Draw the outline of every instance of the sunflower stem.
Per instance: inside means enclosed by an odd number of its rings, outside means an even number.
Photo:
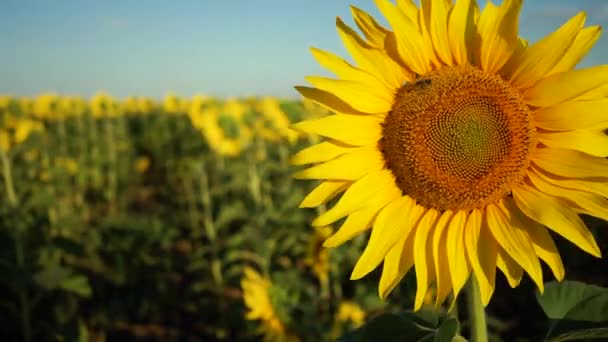
[[[472,276],[467,287],[467,304],[469,316],[471,335],[471,342],[488,342],[487,327],[484,307],[481,300],[480,288],[474,276]]]

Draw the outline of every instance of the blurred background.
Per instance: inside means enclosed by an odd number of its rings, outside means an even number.
[[[329,114],[325,109],[300,97],[294,89],[309,74],[328,75],[313,60],[307,48],[313,46],[347,56],[334,27],[336,15],[353,27],[349,4],[367,11],[385,24],[371,0],[343,1],[181,1],[3,0],[0,4],[0,288],[0,337],[7,341],[93,341],[136,340],[188,341],[241,340],[323,341],[335,339],[378,314],[411,308],[415,286],[412,271],[386,302],[377,298],[378,271],[357,282],[349,281],[350,272],[366,241],[365,235],[331,251],[321,246],[334,227],[311,228],[310,221],[323,209],[297,208],[316,183],[291,179],[297,168],[289,163],[290,156],[320,139],[290,130],[290,123]],[[503,276],[498,276],[496,293],[488,307],[491,337],[496,341],[535,341],[542,337],[544,315],[534,302],[534,287],[527,277],[517,289],[510,289]],[[566,1],[534,0],[525,3],[521,19],[521,35],[533,42],[558,27],[577,12],[587,11],[587,24],[608,24],[608,2],[603,0]],[[607,260],[594,259],[556,237],[568,272],[566,278],[606,286]],[[581,65],[604,64],[608,56],[607,37],[602,37]],[[587,218],[604,253],[608,252],[607,225]],[[459,311],[466,327],[466,313]]]

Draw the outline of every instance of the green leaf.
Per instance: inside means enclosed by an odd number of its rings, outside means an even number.
[[[566,333],[559,335],[555,337],[550,340],[552,342],[570,341],[577,340],[589,340],[593,339],[595,340],[604,339],[608,339],[608,328],[593,328],[591,329],[579,330]]]
[[[608,329],[608,289],[597,286],[574,281],[565,281],[561,283],[551,282],[546,284],[544,294],[537,294],[537,299],[543,310],[547,316],[551,321],[549,330],[546,338],[560,336],[558,340],[574,339],[567,336],[577,336],[585,333],[582,331],[591,331],[596,334],[598,330]]]
[[[455,319],[451,318],[443,322],[435,334],[433,342],[452,342],[458,332],[459,328],[459,322]]]
[[[377,317],[359,329],[343,336],[339,341],[344,342],[408,341],[418,342],[451,342],[457,335],[459,328],[459,322],[455,319],[449,319],[443,322],[437,328],[439,318],[437,314],[426,312],[419,312],[417,313],[407,313],[399,315],[393,314],[387,314]]]
[[[90,297],[92,293],[88,280],[85,276],[81,275],[75,275],[63,281],[60,286],[63,290],[74,293],[83,297]]]

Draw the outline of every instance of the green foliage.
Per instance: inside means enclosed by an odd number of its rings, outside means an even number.
[[[550,326],[546,338],[550,341],[559,341],[608,338],[608,289],[575,281],[565,281],[561,283],[553,282],[546,284],[544,294],[537,294],[537,299],[546,315],[550,320]]]

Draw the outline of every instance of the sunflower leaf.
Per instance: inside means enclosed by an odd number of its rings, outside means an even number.
[[[550,327],[545,339],[552,341],[563,341],[568,340],[590,338],[585,336],[595,336],[599,333],[606,334],[608,330],[608,289],[575,281],[565,281],[561,283],[551,282],[546,284],[545,291],[542,295],[537,294],[537,299],[543,310],[550,320]]]

